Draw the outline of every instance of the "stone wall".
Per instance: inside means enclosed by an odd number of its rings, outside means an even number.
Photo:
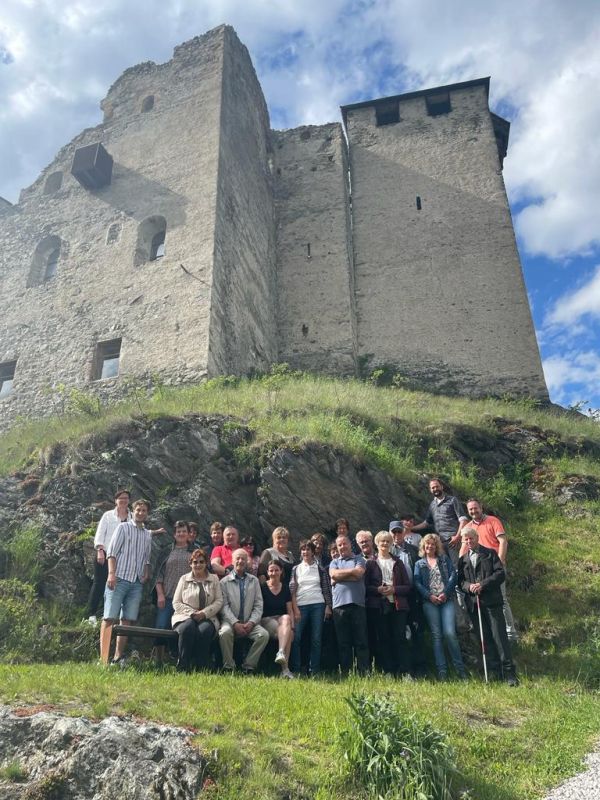
[[[355,317],[349,213],[347,150],[341,125],[333,123],[321,126],[307,126],[274,133],[274,181],[277,212],[277,242],[279,359],[296,368],[335,374],[353,374],[356,369]]]
[[[231,28],[224,28],[224,37],[220,118],[217,209],[214,245],[214,262],[212,279],[209,374],[242,374],[256,370],[264,370],[277,359],[275,307],[276,293],[273,204],[269,166],[270,132],[269,119],[265,101],[248,53]]]
[[[82,133],[61,151],[36,182],[22,193],[19,204],[4,212],[0,225],[1,294],[0,299],[0,362],[18,360],[13,393],[0,402],[0,421],[8,421],[19,413],[44,413],[49,405],[43,388],[58,383],[107,391],[106,383],[115,387],[126,377],[158,372],[169,381],[194,381],[206,374],[208,345],[209,297],[216,210],[223,28],[176,48],[173,60],[163,65],[149,63],[127,70],[111,88],[103,105],[105,122]],[[115,160],[111,184],[97,191],[86,190],[69,174],[75,148],[100,141]],[[136,263],[139,224],[153,214],[164,216],[167,226],[164,258]],[[33,254],[39,242],[48,235],[59,237],[61,244],[56,277],[27,288]],[[92,382],[96,342],[122,338],[119,379]],[[48,175],[62,171],[62,186],[52,194],[44,192]],[[145,97],[154,96],[154,107],[144,114],[141,109]]]
[[[346,108],[352,182],[353,229],[359,357],[367,371],[383,364],[432,387],[478,395],[508,392],[546,398],[547,394],[520,265],[484,81],[473,81],[474,86],[450,91],[451,113],[428,117],[424,95],[399,99],[400,122],[377,126],[375,104]]]

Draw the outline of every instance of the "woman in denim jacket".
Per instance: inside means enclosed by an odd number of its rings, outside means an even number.
[[[435,534],[428,534],[421,540],[419,554],[423,557],[415,564],[414,584],[423,601],[423,610],[431,631],[435,663],[440,680],[447,679],[448,669],[444,651],[443,641],[445,640],[453,665],[460,678],[467,678],[456,633],[454,598],[457,575],[450,559],[444,552],[440,538]]]

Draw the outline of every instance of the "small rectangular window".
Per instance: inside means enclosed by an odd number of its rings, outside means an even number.
[[[96,380],[108,378],[117,377],[119,372],[119,367],[121,344],[121,339],[116,339],[105,342],[98,343],[97,347],[93,379]]]
[[[10,362],[5,362],[0,364],[0,398],[6,397],[12,393],[15,372],[17,361],[12,361]]]
[[[450,102],[449,92],[443,92],[426,96],[427,115],[432,116],[436,116],[448,113],[452,110]]]
[[[393,101],[391,102],[383,103],[376,105],[375,109],[376,113],[376,122],[377,126],[381,126],[400,122],[399,109],[399,101]]]

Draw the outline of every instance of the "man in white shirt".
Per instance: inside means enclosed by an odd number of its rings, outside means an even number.
[[[144,527],[150,504],[144,500],[137,500],[133,507],[133,520],[120,523],[114,533],[107,551],[108,571],[105,594],[104,612],[100,635],[100,655],[103,663],[108,664],[113,623],[121,616],[122,625],[131,625],[137,620],[144,584],[150,577],[151,532]],[[118,636],[113,663],[117,663],[122,660],[127,638]]]
[[[101,600],[104,594],[108,571],[108,566],[106,558],[106,553],[115,530],[120,523],[133,520],[129,510],[130,494],[127,489],[119,489],[114,496],[115,508],[108,511],[103,514],[98,524],[94,540],[95,556],[93,582],[90,591],[86,611],[86,616],[89,623],[95,625],[97,621],[96,613]]]

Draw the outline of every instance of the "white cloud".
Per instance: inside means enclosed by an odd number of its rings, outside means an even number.
[[[564,355],[555,355],[543,360],[543,369],[550,394],[554,397],[555,401],[567,405],[583,401],[595,403],[592,398],[597,398],[597,388],[600,383],[600,354],[594,351],[586,351],[582,352],[572,351]]]
[[[504,4],[482,0],[461,0],[460,4],[425,0],[321,0],[213,0],[209,3],[192,0],[45,0],[5,0],[0,28],[0,49],[12,58],[0,61],[0,94],[6,99],[0,108],[0,194],[15,200],[19,189],[30,183],[64,143],[84,127],[100,122],[99,101],[112,82],[126,67],[144,60],[166,61],[175,45],[222,22],[232,23],[252,54],[277,125],[286,126],[339,120],[338,105],[354,100],[487,75],[492,75],[492,106],[503,100],[516,109],[504,177],[513,197],[528,203],[517,217],[518,231],[527,250],[554,256],[588,252],[600,239],[596,210],[600,173],[600,94],[595,90],[600,80],[600,6],[596,0],[582,0],[568,5],[562,0],[505,0]]]
[[[546,318],[544,324],[546,326],[569,326],[570,335],[574,334],[574,327],[582,317],[589,315],[600,319],[600,264],[591,278],[577,289],[567,293],[558,298]]]

